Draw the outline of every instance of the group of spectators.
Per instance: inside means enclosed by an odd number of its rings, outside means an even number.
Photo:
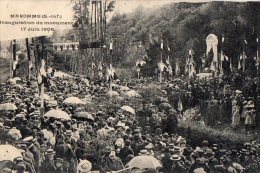
[[[19,149],[21,156],[16,157],[12,160],[0,160],[0,170],[4,173],[16,172],[21,173],[81,173],[94,171],[105,172],[166,172],[173,173],[235,173],[239,172],[258,173],[260,169],[260,148],[259,141],[250,141],[242,146],[228,146],[224,143],[212,143],[206,139],[197,146],[193,145],[192,140],[178,135],[176,130],[181,113],[185,110],[203,104],[198,100],[207,100],[221,107],[230,98],[231,105],[225,111],[231,114],[216,113],[210,104],[204,118],[208,125],[213,125],[216,121],[231,122],[234,128],[236,120],[235,111],[239,114],[239,125],[242,120],[249,121],[249,113],[258,105],[251,85],[247,83],[250,89],[245,89],[246,84],[231,84],[229,89],[224,81],[213,80],[193,80],[185,82],[185,78],[162,84],[164,90],[157,100],[148,100],[144,101],[136,107],[136,114],[119,108],[124,105],[137,101],[133,99],[120,99],[115,103],[110,101],[118,99],[114,96],[106,94],[110,91],[107,83],[97,82],[92,82],[81,76],[72,76],[70,77],[55,77],[51,78],[45,92],[50,97],[45,99],[43,108],[41,108],[41,100],[38,94],[38,88],[34,81],[18,80],[16,84],[8,82],[1,84],[1,103],[10,103],[18,107],[12,110],[1,110],[0,129],[0,139],[1,145],[10,145]],[[145,168],[132,167],[127,163],[137,156],[153,156],[161,165],[152,168],[153,164],[149,165]],[[107,107],[100,109],[96,108],[90,112],[90,117],[85,119],[75,116],[77,112],[87,112],[96,99],[107,102]],[[90,105],[63,104],[64,99],[74,96],[84,100]],[[63,119],[59,116],[44,116],[47,111],[58,110],[66,112],[71,119]],[[139,83],[145,84],[143,80],[123,82],[117,81],[117,85],[132,88]],[[222,99],[220,91],[225,85],[226,90]],[[179,100],[181,100],[184,108],[180,108]],[[252,81],[252,79],[242,79],[240,80]],[[255,126],[248,126],[245,128],[250,129]],[[109,105],[114,103],[118,106]],[[245,105],[245,112],[242,105]],[[203,110],[200,111],[203,117]]]

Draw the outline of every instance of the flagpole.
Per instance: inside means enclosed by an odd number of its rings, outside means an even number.
[[[257,66],[257,76],[259,74],[260,66],[259,52],[258,47],[258,40],[259,42],[258,38],[256,38],[256,42],[257,56],[256,62]]]
[[[160,62],[162,65],[162,60],[163,46],[163,40],[161,40],[161,49]],[[160,73],[159,82],[162,83],[162,71],[160,67]]]
[[[11,40],[10,47],[10,78],[12,78],[12,60],[13,56],[12,58],[13,50],[13,40]]]
[[[40,95],[41,101],[41,115],[43,115],[44,109],[44,97],[43,99],[44,93],[44,83],[42,80],[41,87],[41,91]],[[42,62],[44,59],[45,50],[44,45],[45,41],[45,37],[43,37],[45,36],[41,37],[42,50],[41,61],[41,67],[43,65]]]
[[[112,56],[113,44],[111,39],[110,46],[110,57],[111,55],[110,60],[110,64],[109,68],[111,71],[112,63]],[[111,93],[112,89],[112,76],[109,76],[109,90]],[[111,96],[112,98],[112,93]]]
[[[223,44],[224,44],[224,36],[222,37],[222,45],[221,45],[221,57],[220,57],[220,75],[223,75],[224,72],[223,70],[223,67],[222,67],[222,61],[224,59],[224,55],[223,55]],[[223,59],[222,58],[223,58]]]
[[[28,38],[25,39],[26,43],[27,52],[28,60],[28,81],[30,81],[30,65],[31,61],[30,52],[30,48]]]
[[[245,40],[243,40],[243,46],[242,59],[243,62],[242,67],[244,73],[245,71]]]
[[[13,46],[12,44],[13,48],[12,50],[13,54],[13,62],[12,60],[13,64],[16,60],[16,40],[13,40]],[[16,75],[16,69],[13,69],[13,66],[12,69],[12,77],[15,77]]]

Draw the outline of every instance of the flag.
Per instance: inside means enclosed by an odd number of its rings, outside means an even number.
[[[192,54],[192,50],[190,48],[189,53],[190,57]]]
[[[170,64],[168,67],[168,71],[170,75],[173,75],[172,66]]]
[[[169,55],[166,60],[166,64],[169,65],[170,65]]]
[[[110,50],[113,50],[113,42],[110,42]]]
[[[18,61],[16,59],[13,63],[13,71],[15,71],[17,67],[18,63]]]
[[[98,76],[101,77],[103,76],[102,70],[103,71],[102,63],[101,60],[98,66]]]
[[[33,65],[31,61],[29,61],[29,69],[32,70],[33,69]]]
[[[141,60],[137,60],[136,62],[136,66],[142,66],[147,63],[145,62],[147,61]]]
[[[221,51],[221,61],[224,61],[225,58],[224,57],[223,51]]]
[[[47,79],[47,76],[45,68],[45,62],[43,59],[41,62],[41,66],[38,72],[38,78],[37,76],[38,82],[39,85],[43,83],[46,83]]]
[[[181,113],[183,109],[183,107],[182,102],[180,96],[179,97],[178,105],[178,109]]]
[[[158,64],[158,68],[160,71],[164,71],[165,68],[167,70],[168,69],[166,65],[162,62],[159,62]]]
[[[241,69],[241,62],[240,62],[242,58],[242,55],[240,55],[240,57],[238,61],[238,69]]]
[[[170,52],[170,48],[171,47],[167,46],[168,51]]]
[[[211,62],[210,70],[215,71],[215,69],[214,62]]]
[[[111,63],[109,67],[107,70],[107,75],[109,79],[109,80],[114,79],[114,80],[118,79],[118,77],[115,70],[112,65]]]
[[[189,66],[189,75],[190,77],[194,75],[196,72],[195,73],[195,68],[194,63],[190,63]]]
[[[230,70],[232,73],[233,69],[231,57],[229,61],[230,63]]]
[[[93,70],[96,66],[94,62],[91,62],[91,67]]]
[[[163,40],[161,40],[161,50],[163,50]]]
[[[103,70],[102,64],[101,60],[98,66],[98,70],[101,71]]]
[[[228,60],[227,56],[224,55],[224,60],[227,61]]]
[[[176,60],[175,74],[177,76],[178,76],[180,71],[179,64],[178,60]]]
[[[140,40],[140,44],[139,42],[138,48],[141,48],[142,46],[142,42]]]
[[[185,71],[186,75],[189,71],[189,58],[186,58]]]

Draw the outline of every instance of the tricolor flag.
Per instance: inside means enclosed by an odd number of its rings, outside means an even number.
[[[109,67],[107,70],[107,75],[109,80],[114,79],[114,80],[118,79],[118,77],[115,70],[114,69],[111,63]]]
[[[170,64],[168,67],[168,71],[170,75],[173,75],[172,66]]]
[[[178,107],[178,111],[181,112],[183,111],[183,107],[182,102],[180,97],[179,95]]]
[[[230,57],[229,61],[230,63],[230,70],[232,73],[233,70],[232,61]]]
[[[110,47],[110,51],[113,50],[113,42],[110,42],[110,46],[108,47]]]
[[[166,60],[166,64],[169,65],[170,65],[169,55]]]
[[[31,61],[29,61],[29,69],[32,70],[33,69],[33,65]]]
[[[177,59],[176,61],[175,74],[177,76],[179,76],[180,70],[179,63]]]
[[[166,65],[162,62],[159,62],[158,64],[158,68],[160,71],[164,71],[165,68],[167,70],[168,69]]]
[[[137,60],[136,62],[136,66],[142,66],[147,63],[145,62],[147,61],[141,60]]]
[[[236,68],[241,69],[241,64],[239,59],[238,62],[238,67]]]
[[[190,57],[192,54],[192,50],[190,48],[189,53]]]
[[[39,85],[40,85],[47,82],[47,76],[45,68],[45,61],[43,60],[41,60],[41,66],[38,72],[38,75],[37,80]]]
[[[168,51],[170,52],[170,48],[171,47],[167,46]]]
[[[17,67],[18,63],[18,60],[15,60],[13,63],[13,71],[15,71]]]
[[[98,66],[98,70],[101,71],[103,70],[102,64],[101,60]]]
[[[139,42],[138,48],[141,48],[142,46],[142,42],[140,40],[140,44]]]
[[[91,67],[93,70],[96,66],[94,62],[91,62]]]

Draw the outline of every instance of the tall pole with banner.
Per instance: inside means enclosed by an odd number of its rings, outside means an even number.
[[[257,75],[259,75],[260,67],[260,62],[259,53],[258,46],[259,40],[260,39],[256,38],[256,52],[257,56],[256,61],[257,71]]]
[[[12,51],[12,56],[13,58],[12,63],[13,61],[12,66],[12,77],[16,77],[16,67],[13,67],[17,65],[13,63],[16,63],[16,40],[13,40]]]
[[[12,75],[12,66],[13,60],[12,62],[13,57],[12,59],[13,50],[12,52],[13,48],[13,40],[11,40],[10,43],[10,48],[9,52],[10,56],[10,78],[14,77]]]
[[[160,66],[162,65],[163,61],[162,62],[163,50],[163,39],[161,39],[161,44],[160,48],[161,52],[160,57],[160,64],[159,69],[160,71],[159,82],[162,83],[162,68]]]
[[[27,52],[28,60],[28,81],[30,81],[30,72],[31,74],[30,70],[31,58],[30,51],[30,47],[29,43],[28,38],[25,39],[26,43]]]
[[[111,39],[109,47],[110,51],[110,57],[111,55],[110,59],[110,63],[109,70],[112,70],[112,58],[113,44],[112,40]],[[112,89],[112,76],[109,76],[109,90],[111,93]]]
[[[41,39],[41,49],[42,47],[41,56],[41,66],[39,70],[40,72],[41,68],[45,68],[43,62],[44,64],[45,59],[44,61],[45,57],[44,59],[45,51],[46,51],[45,48],[45,37],[44,36],[40,37]],[[44,83],[43,80],[40,87],[41,87],[40,99],[41,97],[41,115],[43,115],[44,111]]]

